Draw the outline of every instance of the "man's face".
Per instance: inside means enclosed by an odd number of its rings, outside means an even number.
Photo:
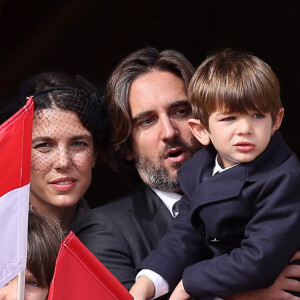
[[[132,151],[127,157],[128,160],[134,160],[140,176],[145,183],[155,188],[168,191],[179,191],[180,189],[177,178],[177,172],[184,162],[189,159],[200,146],[189,129],[187,121],[191,116],[191,110],[183,81],[172,73],[164,71],[154,71],[136,79],[132,84],[129,91],[129,103],[131,112],[132,124],[131,147]]]

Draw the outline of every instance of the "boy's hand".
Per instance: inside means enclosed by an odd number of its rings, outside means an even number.
[[[155,288],[153,282],[146,276],[141,276],[137,281],[132,287],[129,292],[134,298],[136,300],[145,300],[154,297],[155,293]]]
[[[191,298],[190,295],[187,294],[184,288],[182,280],[181,280],[174,290],[169,299],[170,300],[187,300]]]

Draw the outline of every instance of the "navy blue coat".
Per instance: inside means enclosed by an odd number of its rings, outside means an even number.
[[[200,150],[182,168],[179,172],[180,183],[185,195],[182,199],[179,208],[179,215],[172,224],[169,231],[160,242],[157,249],[150,254],[142,263],[138,269],[145,268],[151,269],[163,276],[173,289],[182,277],[185,289],[191,295],[200,299],[212,299],[216,295],[230,295],[254,289],[264,288],[272,284],[300,246],[300,165],[296,156],[285,143],[279,133],[275,133],[265,151],[252,162],[242,164],[210,177],[217,151],[211,145]]]

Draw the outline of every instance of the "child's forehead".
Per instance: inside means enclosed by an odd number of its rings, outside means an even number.
[[[258,112],[268,112],[268,110],[264,105],[260,105],[259,101],[257,104],[255,101],[216,101],[214,106],[211,107],[211,113],[215,112],[224,114],[224,113],[228,114],[229,113],[247,113],[255,111]]]

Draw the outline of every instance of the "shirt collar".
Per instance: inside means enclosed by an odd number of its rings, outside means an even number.
[[[236,164],[232,166],[226,168],[222,168],[220,164],[219,163],[218,159],[218,155],[217,153],[215,160],[215,165],[212,172],[212,176],[213,176],[217,173],[220,173],[229,169],[238,165],[239,164]]]
[[[151,187],[151,188],[157,195],[162,201],[166,206],[170,212],[174,219],[175,216],[173,214],[173,206],[182,196],[181,194],[173,192],[170,192],[164,191],[154,188]]]

